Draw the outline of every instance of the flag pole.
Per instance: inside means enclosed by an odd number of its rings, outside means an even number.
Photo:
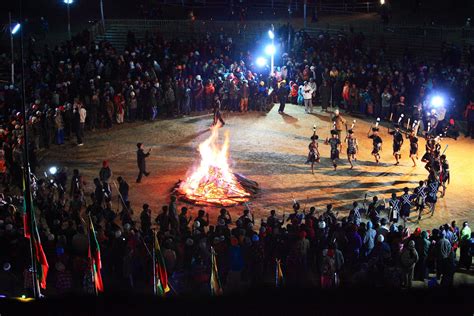
[[[90,213],[88,215],[89,219],[88,242],[89,240],[89,252],[91,263],[90,261],[91,267],[92,279],[94,287],[94,292],[96,296],[98,296],[98,292],[96,284],[95,272],[94,267],[94,260],[93,256],[91,252],[91,243],[90,234],[92,227],[92,220],[90,214]]]
[[[152,252],[153,270],[153,291],[154,295],[157,295],[157,288],[156,271],[156,256],[155,252],[156,244],[155,245],[156,237],[155,235],[156,233],[154,229],[152,230],[153,234],[153,243]]]
[[[22,85],[22,107],[23,123],[24,157],[23,168],[25,179],[25,198],[26,214],[30,214],[30,236],[29,241],[30,247],[30,251],[33,273],[32,281],[34,282],[33,287],[33,293],[35,298],[39,298],[41,295],[39,286],[35,256],[35,250],[33,244],[33,230],[36,229],[36,223],[32,214],[35,211],[32,209],[31,188],[30,169],[28,147],[29,142],[28,137],[27,125],[26,102],[25,77],[23,33],[24,27],[20,27],[21,64],[21,69],[22,77],[21,81]],[[22,0],[20,0],[20,21],[23,22],[22,7]]]

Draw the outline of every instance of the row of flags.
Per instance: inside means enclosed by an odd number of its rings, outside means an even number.
[[[34,285],[38,291],[46,289],[49,266],[41,241],[35,216],[33,200],[29,190],[30,198],[27,199],[25,176],[23,182],[24,202],[23,206],[24,212],[23,216],[24,224],[24,237],[31,240],[33,261],[36,268],[36,276],[33,276]],[[165,296],[170,290],[165,263],[158,238],[154,232],[152,260],[153,258],[153,272],[154,294],[160,296]],[[102,265],[101,258],[100,247],[93,222],[89,214],[89,241],[88,256],[92,271],[93,282],[96,294],[104,291],[104,287],[101,274]],[[219,277],[215,251],[211,246],[211,268],[210,283],[211,295],[218,296],[223,294],[223,289]],[[275,285],[278,287],[283,284],[283,274],[280,260],[276,258]],[[31,203],[29,209],[27,206],[27,200]]]
[[[23,213],[24,235],[25,238],[30,239],[32,247],[31,252],[33,265],[32,270],[36,274],[32,276],[33,284],[35,288],[35,292],[39,292],[37,297],[40,297],[40,291],[46,289],[49,266],[42,244],[36,219],[36,214],[32,197],[31,192],[26,190],[26,173],[23,179],[23,191],[24,195],[23,204]],[[89,215],[89,244],[88,255],[91,266],[94,286],[96,293],[105,291],[104,290],[101,274],[102,263],[101,262],[100,247],[97,239],[97,235],[91,218]],[[30,207],[26,204],[30,201]],[[27,199],[27,194],[29,194],[29,199]]]

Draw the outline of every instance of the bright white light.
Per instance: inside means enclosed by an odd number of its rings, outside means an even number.
[[[64,0],[62,1],[66,4],[71,4],[75,1],[73,0]]]
[[[271,30],[269,30],[268,33],[268,35],[270,39],[274,39],[275,36],[273,31]]]
[[[440,96],[434,96],[431,101],[431,104],[435,107],[439,107],[444,105],[444,99]]]
[[[256,65],[259,67],[263,67],[267,64],[267,60],[263,57],[258,57],[256,60]]]
[[[265,53],[268,55],[274,55],[276,51],[276,49],[275,45],[271,44],[270,44],[265,47]]]
[[[55,175],[57,172],[57,167],[53,166],[49,168],[49,172],[51,175]]]
[[[11,30],[11,34],[13,34],[13,35],[17,33],[19,30],[21,26],[21,24],[17,23]]]
[[[380,4],[383,5],[385,4],[385,0],[380,0]]]

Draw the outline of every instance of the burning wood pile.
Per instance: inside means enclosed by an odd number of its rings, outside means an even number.
[[[248,179],[241,175],[232,172],[228,162],[229,136],[226,132],[224,144],[220,147],[218,144],[218,127],[213,127],[211,131],[211,136],[198,146],[201,158],[199,167],[188,176],[186,180],[178,182],[172,192],[177,195],[180,200],[197,205],[233,206],[247,202],[252,196],[258,192],[258,183]]]

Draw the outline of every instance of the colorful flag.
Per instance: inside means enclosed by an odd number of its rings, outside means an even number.
[[[96,234],[92,220],[89,215],[90,228],[89,237],[89,249],[88,253],[89,259],[91,263],[94,281],[96,292],[103,292],[104,290],[103,284],[101,276],[101,269],[102,265],[101,262],[100,247],[97,239]]]
[[[211,275],[210,280],[211,294],[214,296],[222,295],[223,291],[219,278],[218,270],[216,260],[216,254],[213,248],[211,246]]]
[[[154,233],[154,246],[153,250],[154,262],[154,278],[155,292],[157,295],[164,296],[170,289],[168,283],[168,278],[165,264],[158,239],[156,233]]]
[[[23,216],[24,232],[24,237],[29,239],[31,238],[32,245],[34,249],[34,259],[35,261],[37,278],[33,280],[34,282],[38,281],[41,288],[46,290],[47,276],[49,268],[46,256],[43,249],[37,225],[35,217],[35,210],[32,197],[31,195],[31,191],[29,191],[29,196],[30,208],[27,207],[27,203],[26,182],[26,173],[24,173],[23,180],[23,189],[24,195],[23,204],[24,212]]]
[[[276,266],[275,279],[275,283],[277,287],[281,286],[283,283],[283,274],[281,265],[281,261],[280,259],[276,259]]]
[[[32,211],[33,217],[32,215],[34,233],[33,238],[33,244],[35,249],[36,269],[39,284],[42,289],[46,289],[46,284],[49,267],[45,253],[43,249],[35,219],[34,215],[34,211]]]

